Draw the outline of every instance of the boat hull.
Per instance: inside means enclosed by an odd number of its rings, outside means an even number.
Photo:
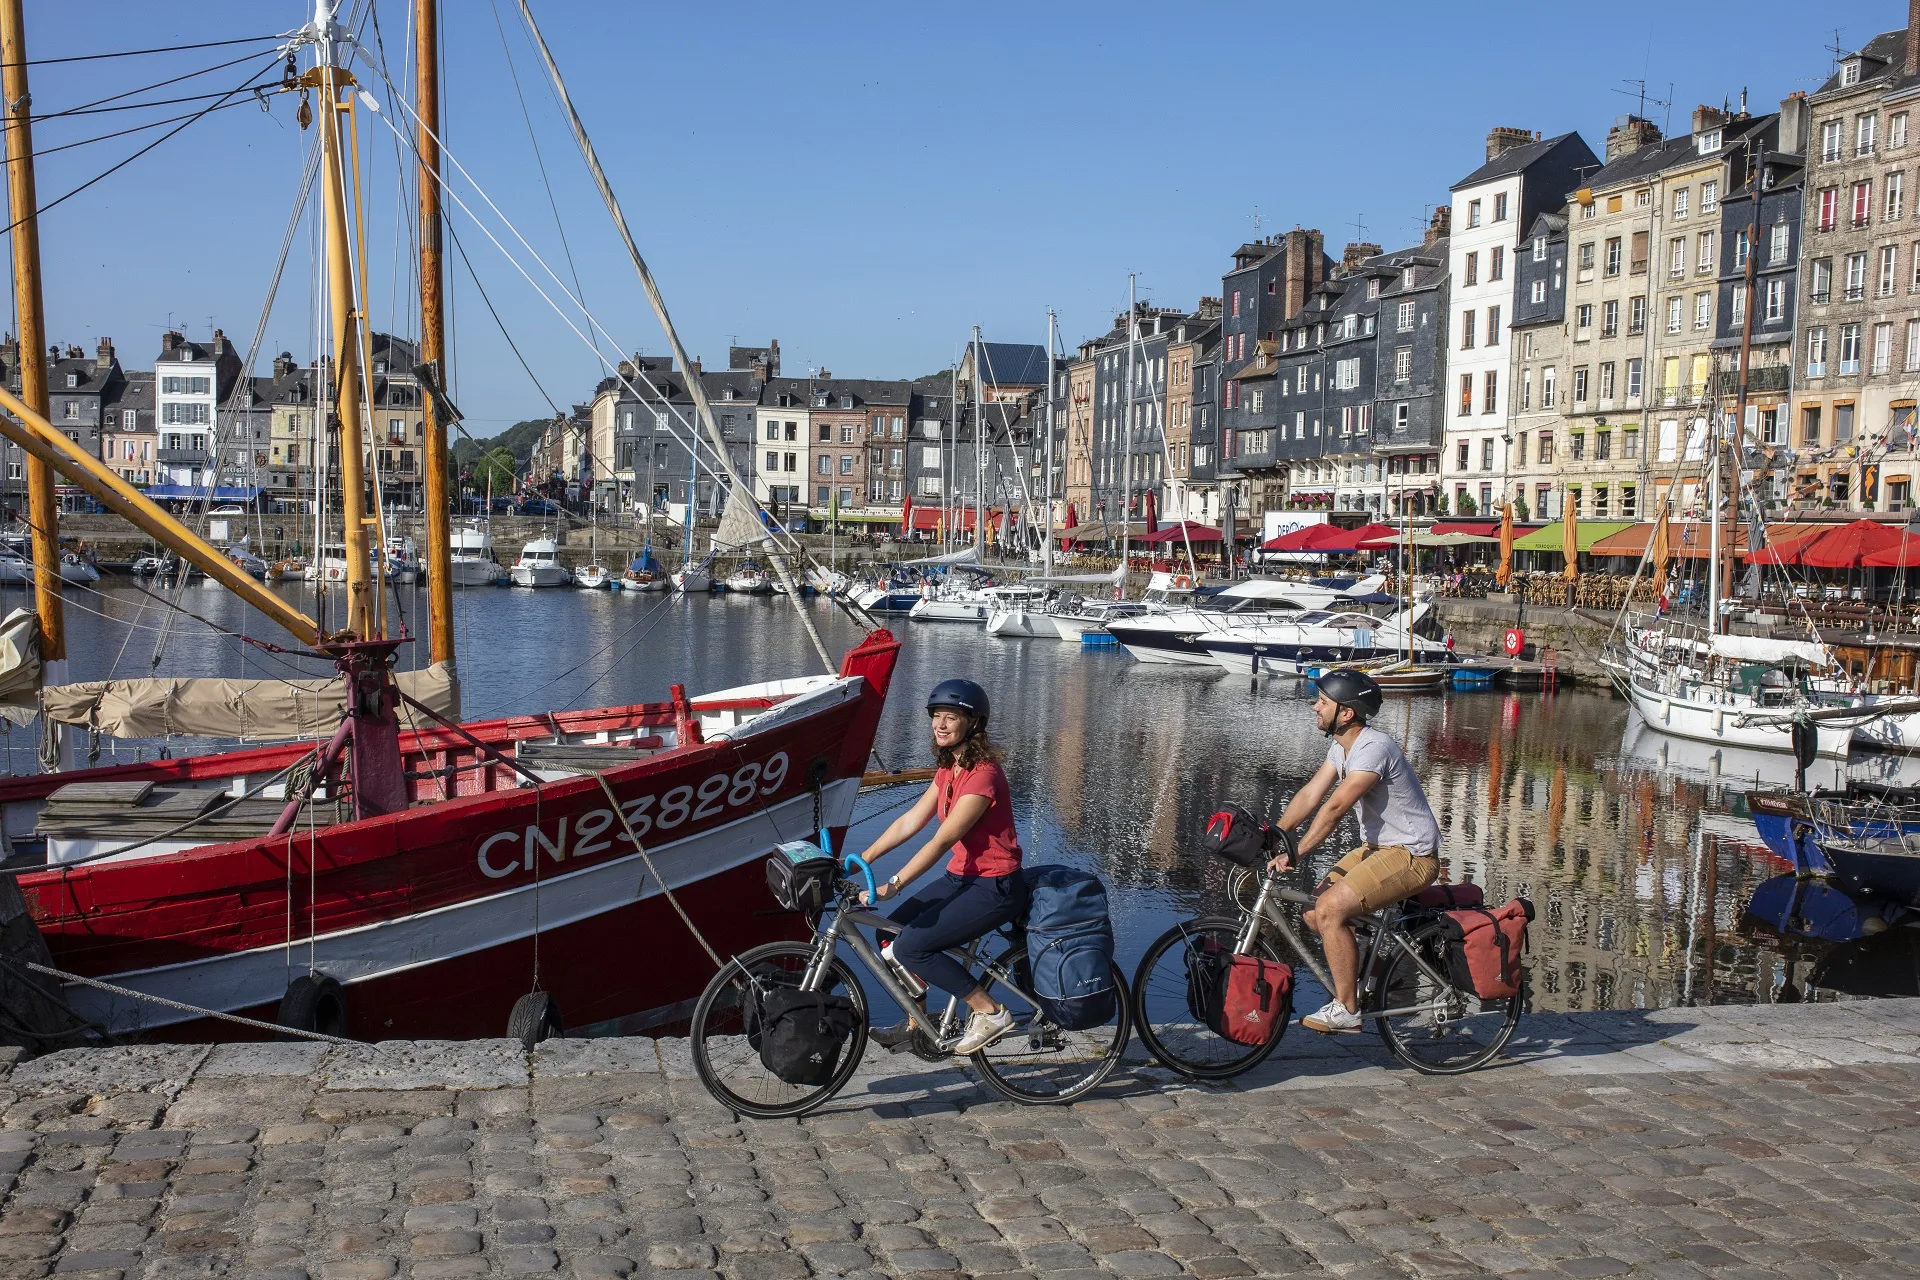
[[[928,622],[985,623],[991,610],[985,602],[930,599],[922,598],[912,607],[908,615],[912,620]]]
[[[555,994],[569,1026],[638,1030],[669,1024],[710,978],[712,968],[660,891],[598,780],[602,776],[659,870],[722,955],[796,932],[803,922],[773,908],[760,867],[775,843],[813,833],[818,773],[821,820],[839,836],[849,821],[899,646],[879,631],[847,656],[839,676],[770,683],[693,700],[707,735],[640,758],[613,756],[600,773],[557,776],[534,789],[494,765],[455,776],[482,789],[382,817],[150,857],[133,857],[20,875],[20,888],[58,968],[192,1005],[270,1018],[289,982],[313,967],[346,986],[350,1035],[360,1038],[499,1036],[515,1000],[533,988],[536,939],[541,987]],[[217,787],[232,777],[269,776],[305,752],[300,744],[0,783],[9,831],[65,782],[164,779]],[[472,724],[466,731],[511,753],[516,742],[550,740],[553,732],[664,734],[678,722],[665,704]],[[172,1039],[251,1036],[235,1025],[70,983],[70,1000],[117,1034],[157,1031]],[[416,788],[442,787],[446,767],[482,763],[463,735],[437,731],[402,738]]]
[[[989,635],[1017,638],[1058,638],[1060,634],[1052,616],[1044,613],[1025,609],[991,610],[985,627]]]
[[[450,582],[457,587],[491,586],[500,581],[503,571],[498,564],[490,560],[455,558],[450,562]]]
[[[689,570],[672,575],[672,585],[674,589],[687,593],[707,592],[713,590],[714,584],[710,575],[699,571]]]
[[[1629,701],[1650,726],[1658,732],[1699,741],[1792,754],[1791,723],[1785,718],[1741,724],[1739,718],[1749,710],[1740,706],[1701,701],[1668,695],[1645,687],[1639,678],[1623,680]],[[1853,729],[1845,724],[1820,723],[1816,725],[1817,755],[1843,759],[1849,754]]]
[[[509,579],[513,586],[535,588],[546,588],[566,585],[570,580],[570,575],[564,567],[556,564],[545,564],[531,565],[516,563],[509,572]]]

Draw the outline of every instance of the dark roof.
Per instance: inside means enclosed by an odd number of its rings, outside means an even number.
[[[1863,61],[1860,85],[1844,86],[1845,92],[1851,92],[1880,77],[1891,75],[1896,82],[1920,79],[1903,75],[1906,29],[1901,29],[1882,33],[1874,37],[1853,54],[1843,56],[1839,61],[1844,62],[1859,56]],[[1814,94],[1816,98],[1843,88],[1840,81],[1841,71],[1836,65],[1835,71]]]
[[[1044,385],[1049,381],[1047,353],[1042,345],[983,342],[979,345],[982,381],[1003,386]]]
[[[148,371],[125,371],[123,375],[124,381],[118,385],[117,394],[109,402],[112,408],[118,410],[133,409],[151,414],[155,405],[155,374]]]
[[[1533,226],[1523,238],[1523,242],[1532,240],[1542,235],[1551,238],[1565,233],[1569,225],[1569,220],[1565,214],[1549,212],[1544,212],[1535,219]]]
[[[48,374],[50,391],[56,393],[77,391],[98,394],[109,379],[110,371],[104,372],[99,370],[93,358],[63,358],[50,363]],[[71,388],[67,384],[67,378],[69,374],[77,375],[77,384]]]
[[[1510,147],[1453,185],[1450,189],[1456,191],[1522,172],[1536,162],[1546,157],[1569,138],[1577,138],[1577,133],[1570,132],[1558,136]]]

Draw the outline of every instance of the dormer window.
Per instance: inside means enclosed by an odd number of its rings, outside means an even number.
[[[1862,60],[1856,57],[1842,62],[1840,70],[1840,83],[1843,88],[1860,84],[1862,73]]]
[[[854,398],[852,394],[848,393],[842,395],[841,401],[841,406],[843,410],[850,410],[854,408]]]
[[[1720,152],[1722,143],[1722,129],[1711,129],[1696,135],[1697,150],[1699,154],[1708,154]]]
[[[375,362],[374,371],[377,374],[385,374],[387,371],[387,362],[384,360],[379,360]]]
[[[73,372],[69,372],[66,376],[66,384],[68,388],[77,388],[79,384],[79,377],[77,373]]]

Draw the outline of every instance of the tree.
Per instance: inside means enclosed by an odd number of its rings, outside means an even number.
[[[1516,498],[1514,504],[1516,521],[1524,522],[1530,519],[1530,510],[1524,498]]]
[[[1458,515],[1463,516],[1474,516],[1477,512],[1477,503],[1471,496],[1462,494],[1458,500]]]
[[[1433,507],[1436,514],[1443,515],[1449,514],[1449,499],[1445,493],[1439,493],[1434,496]]]
[[[511,449],[506,447],[496,447],[478,459],[474,465],[472,475],[472,487],[478,492],[484,494],[490,490],[494,495],[504,495],[514,491],[516,480],[516,463]]]

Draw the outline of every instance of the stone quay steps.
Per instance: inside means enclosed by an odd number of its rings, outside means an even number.
[[[525,1052],[515,1041],[160,1045],[66,1051],[8,1065],[0,1082],[0,1277],[244,1276],[275,1280],[502,1275],[796,1277],[1257,1275],[1591,1277],[1895,1276],[1920,1272],[1920,1000],[1529,1016],[1506,1062],[1462,1078],[1426,1078],[1391,1063],[1372,1034],[1325,1040],[1294,1026],[1269,1064],[1228,1086],[1190,1086],[1137,1061],[1095,1096],[1068,1108],[1023,1108],[990,1099],[966,1073],[872,1051],[847,1093],[800,1121],[738,1122],[700,1089],[683,1040],[558,1040]]]

